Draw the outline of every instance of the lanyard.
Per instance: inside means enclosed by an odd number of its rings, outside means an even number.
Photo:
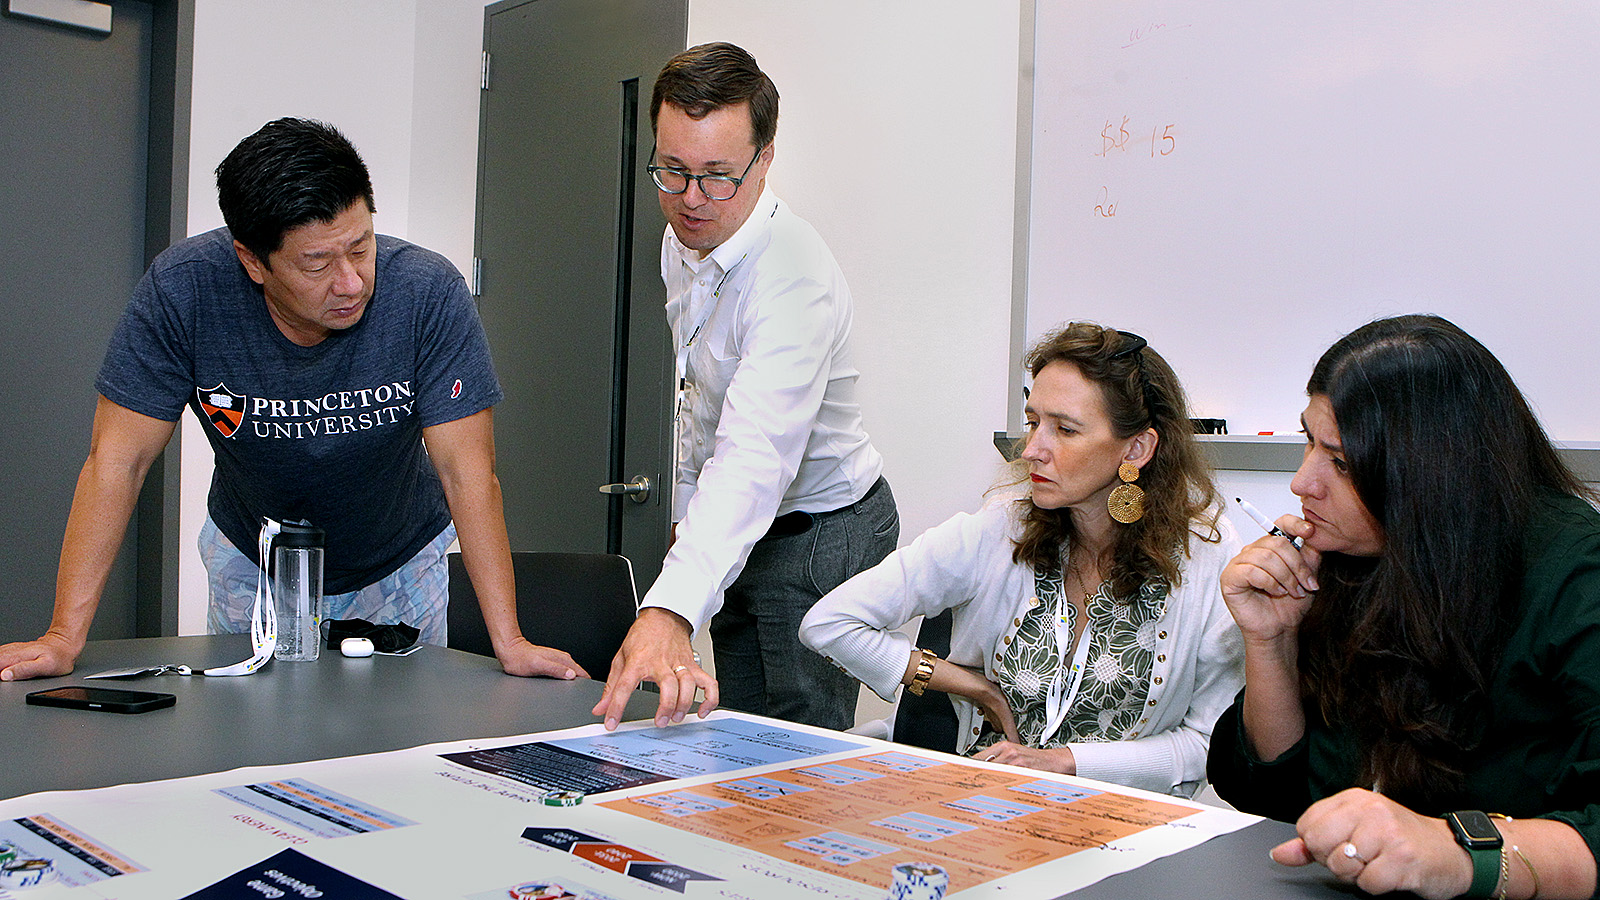
[[[687,459],[688,450],[681,445],[686,433],[683,417],[686,407],[690,385],[687,377],[689,354],[699,335],[720,304],[720,297],[727,281],[742,262],[749,256],[747,252],[724,272],[713,291],[709,302],[688,336],[677,350],[675,363],[677,388],[674,400],[672,446],[678,465]],[[677,489],[677,481],[674,477],[674,495]]]
[[[1063,698],[1063,679],[1054,679],[1049,688],[1046,708],[1048,716],[1047,725],[1040,737],[1041,741],[1049,739],[1060,727],[1080,690],[1086,667],[1086,660],[1092,640],[1089,631],[1090,618],[1086,599],[1081,632],[1066,681],[1066,692]],[[1058,613],[1055,617],[1055,624],[1058,658],[1065,658],[1069,640],[1073,637],[1066,621],[1065,578],[1058,596]]]
[[[270,582],[266,575],[273,539],[281,530],[281,523],[265,517],[258,541],[259,562],[258,583],[252,613],[251,635],[253,654],[249,659],[232,665],[203,670],[206,676],[232,676],[253,674],[272,658],[277,641],[277,622],[275,605]]]
[[[679,387],[680,402],[686,381],[688,354],[700,333],[716,310],[724,286],[735,270],[748,258],[750,251],[746,251],[731,265],[725,271],[712,293],[711,301],[705,311],[699,318],[688,337],[678,349],[677,356],[676,374]],[[774,200],[767,218],[774,219],[778,211],[778,205]],[[749,225],[748,221],[740,230]]]
[[[674,401],[672,444],[676,465],[682,466],[689,458],[689,450],[682,443],[690,436],[683,420],[688,402],[688,393],[692,386],[688,379],[690,353],[701,332],[719,307],[721,295],[729,278],[750,255],[747,251],[726,269],[713,290],[710,300],[690,331],[688,336],[675,351],[675,379],[677,388]],[[775,218],[779,205],[774,201],[768,219]],[[676,509],[677,480],[675,476],[674,481],[674,508]],[[688,266],[681,258],[678,264]]]
[[[684,390],[688,368],[688,356],[699,335],[720,304],[720,298],[727,281],[742,262],[749,256],[747,252],[724,272],[712,292],[710,301],[705,304],[705,309],[699,317],[689,335],[678,349],[676,361],[676,374],[678,379],[680,394]]]

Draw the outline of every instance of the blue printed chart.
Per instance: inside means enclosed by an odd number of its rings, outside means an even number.
[[[52,880],[13,895],[31,900],[220,900],[322,896],[415,900],[631,900],[787,900],[880,900],[894,862],[937,862],[951,873],[954,900],[1058,895],[1251,824],[1254,817],[1139,791],[1005,767],[734,713],[718,712],[706,720],[659,729],[639,722],[608,733],[598,726],[491,740],[459,741],[361,757],[250,769],[88,791],[44,793],[0,801],[0,839],[51,865]],[[545,806],[544,791],[576,784],[589,796],[576,806]]]
[[[724,718],[684,724],[670,728],[611,732],[445,754],[445,758],[471,768],[547,790],[575,790],[589,795],[666,781],[793,761],[860,747],[860,742],[799,732],[743,719]]]
[[[418,824],[401,816],[385,812],[302,779],[289,779],[282,781],[218,789],[216,793],[318,838],[335,838]]]
[[[0,847],[9,846],[15,858],[49,860],[48,883],[69,887],[88,885],[116,877],[146,871],[143,867],[111,850],[100,842],[56,817],[48,815],[35,815],[0,822]]]

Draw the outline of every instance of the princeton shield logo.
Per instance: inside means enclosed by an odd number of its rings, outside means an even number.
[[[207,421],[225,438],[231,438],[241,425],[244,417],[248,398],[243,395],[234,394],[223,384],[219,383],[216,387],[209,389],[196,389],[197,399]]]

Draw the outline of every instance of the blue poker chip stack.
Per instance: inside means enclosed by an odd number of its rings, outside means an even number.
[[[942,900],[950,880],[945,869],[935,865],[923,863],[900,863],[892,868],[892,882],[887,896],[888,900]]]
[[[57,876],[53,863],[49,860],[41,859],[27,859],[17,855],[0,864],[0,889],[11,890],[31,887],[55,880]]]

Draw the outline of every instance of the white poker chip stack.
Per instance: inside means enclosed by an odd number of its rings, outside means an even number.
[[[572,897],[572,894],[559,885],[547,883],[528,882],[508,889],[508,896],[514,900],[557,900]]]
[[[886,900],[942,900],[949,883],[949,878],[945,869],[936,865],[921,863],[901,863],[892,867],[892,882]]]
[[[43,859],[28,859],[19,857],[10,859],[0,865],[0,889],[16,889],[32,887],[56,879],[57,874],[51,861]]]

